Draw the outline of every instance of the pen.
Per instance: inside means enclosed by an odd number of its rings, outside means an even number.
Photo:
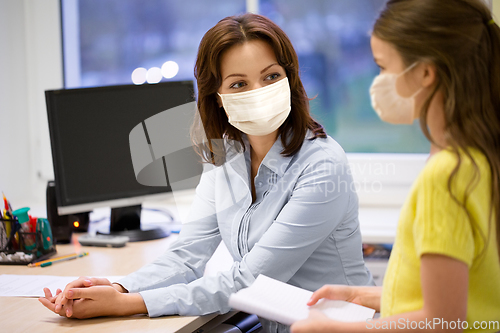
[[[0,249],[2,249],[6,248],[8,241],[9,237],[9,233],[10,229],[7,229],[7,222],[3,221],[4,217],[3,216],[3,212],[0,208],[0,220],[1,218],[0,225]]]
[[[4,193],[2,192],[4,203],[4,208],[9,216],[12,218],[12,210],[11,206],[6,197]]]
[[[11,223],[10,219],[6,210],[3,210],[3,217],[4,221],[3,222],[5,227],[6,235],[8,239],[9,241],[11,237],[12,226],[12,223]]]
[[[56,258],[28,264],[28,267],[35,267],[39,266],[42,267],[46,267],[52,265],[52,264],[57,262],[75,259],[86,256],[90,253],[87,252],[83,252],[78,254],[76,253],[72,254],[63,256]]]

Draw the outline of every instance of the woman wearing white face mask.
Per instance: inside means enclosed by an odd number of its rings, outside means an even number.
[[[56,300],[49,294],[41,301],[50,309],[62,315],[84,317],[146,313],[153,317],[164,315],[197,315],[229,311],[228,300],[230,294],[250,285],[260,273],[312,291],[327,283],[358,285],[374,284],[364,264],[358,218],[358,200],[343,150],[309,114],[308,100],[298,74],[298,60],[290,41],[280,28],[262,16],[247,14],[239,17],[227,17],[207,32],[200,44],[195,72],[198,86],[198,105],[201,127],[194,127],[194,135],[201,136],[200,154],[207,161],[187,223],[183,227],[178,240],[162,257],[113,285],[107,279],[89,279],[94,287],[89,287],[84,278],[71,283]],[[235,261],[232,268],[213,277],[203,277],[204,267],[222,239]],[[286,332],[289,328],[274,322],[261,321],[267,332]]]
[[[422,130],[431,143],[431,155],[424,169],[416,180],[401,211],[396,239],[382,287],[325,286],[314,293],[309,304],[315,304],[320,298],[343,299],[381,310],[381,319],[358,323],[341,323],[330,320],[318,313],[311,313],[310,318],[292,325],[292,333],[313,332],[369,332],[380,329],[387,333],[410,330],[439,332],[460,331],[500,332],[500,29],[481,0],[389,0],[374,27],[371,44],[374,57],[381,70],[370,90],[374,108],[382,120],[397,124],[408,124],[419,118]]]

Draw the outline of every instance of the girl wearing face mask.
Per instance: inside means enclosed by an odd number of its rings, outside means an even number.
[[[494,21],[488,9],[481,0],[390,0],[375,24],[371,40],[372,52],[381,72],[370,89],[373,106],[382,120],[396,124],[411,123],[418,118],[423,132],[432,144],[431,155],[424,169],[415,182],[400,215],[396,239],[382,287],[325,286],[314,293],[309,304],[314,304],[321,298],[342,299],[365,305],[381,311],[381,319],[359,323],[346,324],[332,321],[313,311],[309,318],[292,326],[292,333],[311,332],[368,332],[378,329],[388,332],[415,330],[439,332],[446,331],[471,331],[496,332],[500,330],[500,37],[500,29]]]
[[[260,273],[312,291],[327,283],[355,285],[373,285],[371,276],[364,265],[358,219],[358,201],[344,151],[309,114],[308,99],[300,80],[297,56],[288,38],[280,28],[262,16],[248,14],[225,18],[205,34],[199,48],[195,71],[197,81],[199,118],[193,129],[194,139],[206,163],[187,222],[183,227],[178,240],[167,252],[151,264],[113,284],[105,279],[80,279],[72,283],[55,299],[49,294],[40,301],[58,314],[74,317],[88,317],[145,313],[152,317],[167,315],[198,315],[229,311],[228,300],[230,294],[250,285]],[[205,266],[222,239],[235,261],[232,268],[213,277],[203,276]],[[286,332],[289,328],[278,323],[261,320],[266,332]]]

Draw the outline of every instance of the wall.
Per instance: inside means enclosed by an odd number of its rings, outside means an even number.
[[[492,0],[493,4],[493,14],[496,22],[500,25],[500,0]]]
[[[44,90],[62,88],[62,64],[60,33],[59,0],[0,0],[0,65],[2,69],[0,80],[0,188],[17,208],[34,203],[43,204],[44,200],[46,180],[53,175],[41,171],[51,169],[51,156],[45,153],[50,145],[44,96]]]

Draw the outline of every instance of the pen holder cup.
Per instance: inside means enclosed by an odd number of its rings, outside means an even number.
[[[23,230],[17,219],[2,219],[0,221],[0,264],[25,264],[45,259],[57,252],[53,243],[50,231],[48,221],[39,218],[37,222],[37,227],[35,232]],[[9,256],[16,255],[12,260]],[[40,228],[38,224],[40,222]]]

